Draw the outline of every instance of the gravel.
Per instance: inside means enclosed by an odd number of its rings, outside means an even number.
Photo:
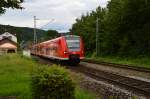
[[[141,72],[129,69],[121,68],[114,67],[102,65],[89,63],[83,62],[79,63],[84,66],[85,66],[99,70],[107,71],[110,72],[121,75],[129,77],[133,77],[134,75],[134,78],[142,78],[140,79],[146,81],[144,80],[145,78],[148,82],[148,79],[150,82],[150,73],[146,72],[145,74],[145,72]]]
[[[91,92],[95,94],[96,94],[97,98],[98,99],[109,99],[113,97],[113,99],[115,98],[116,99],[132,99],[134,97],[136,99],[149,99],[149,97],[145,97],[141,95],[139,95],[133,92],[128,91],[128,90],[121,88],[120,88],[117,86],[111,85],[113,84],[108,84],[107,82],[99,81],[98,81],[83,74],[76,74],[76,76],[80,77],[79,84],[81,87],[82,88]]]

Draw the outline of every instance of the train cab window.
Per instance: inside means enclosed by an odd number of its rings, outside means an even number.
[[[66,41],[68,49],[71,51],[80,51],[80,37],[79,37],[69,36],[71,37],[66,37]]]

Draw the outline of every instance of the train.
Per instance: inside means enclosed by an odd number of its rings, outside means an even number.
[[[48,58],[54,60],[56,60],[68,62],[75,65],[79,64],[82,59],[84,59],[84,48],[83,41],[81,37],[76,35],[67,35],[65,36],[61,36],[54,39],[53,39],[46,41],[36,44],[31,47],[31,54],[34,55],[43,57]]]

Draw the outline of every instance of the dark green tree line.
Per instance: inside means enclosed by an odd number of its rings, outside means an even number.
[[[150,23],[150,0],[111,0],[108,4],[106,8],[101,9],[103,8],[98,7],[96,10],[85,16],[83,16],[79,19],[77,19],[71,30],[71,31],[76,33],[80,33],[84,40],[86,50],[91,53],[95,51],[95,28],[96,30],[95,22],[97,17],[100,18],[99,24],[99,30],[100,28],[99,35],[99,42],[100,50],[99,48],[100,53],[104,54],[105,55],[112,55],[129,56],[150,55],[150,27],[149,29]]]
[[[108,14],[106,15],[106,19],[105,23],[106,29],[105,33],[107,34],[105,41],[108,46],[105,48],[103,49],[108,49],[107,52],[108,53],[123,55],[131,55],[135,56],[140,55],[145,55],[149,54],[149,43],[150,39],[149,38],[149,34],[150,30],[149,30],[148,26],[150,23],[150,21],[146,20],[150,18],[150,0],[111,0],[107,7],[108,9]]]
[[[50,30],[46,31],[46,34],[44,36],[44,37],[43,41],[53,39],[57,37],[58,37],[59,34],[58,31],[54,30]]]
[[[95,49],[96,43],[95,45],[96,39],[95,41],[96,34],[95,36],[96,30],[96,19],[98,18],[103,19],[105,14],[105,9],[103,9],[99,7],[95,10],[97,11],[93,11],[89,14],[88,12],[87,15],[81,15],[83,16],[79,19],[80,18],[76,19],[76,23],[74,24],[73,25],[72,30],[71,28],[71,32],[77,35],[78,35],[82,36],[83,40],[85,43],[84,43],[86,47],[85,46],[85,50],[89,53],[94,51]],[[99,24],[100,22],[100,27],[103,26],[103,22],[101,22],[102,21],[104,20],[100,20]],[[102,32],[103,32],[102,28],[101,31]]]

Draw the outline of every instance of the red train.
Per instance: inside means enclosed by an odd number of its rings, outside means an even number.
[[[73,64],[77,64],[80,63],[80,59],[81,61],[84,57],[84,49],[82,40],[80,36],[70,35],[66,35],[68,36],[63,36],[50,40],[37,44],[33,46],[32,46],[31,50],[31,54],[40,56],[52,59],[63,60],[63,61],[67,61]]]

